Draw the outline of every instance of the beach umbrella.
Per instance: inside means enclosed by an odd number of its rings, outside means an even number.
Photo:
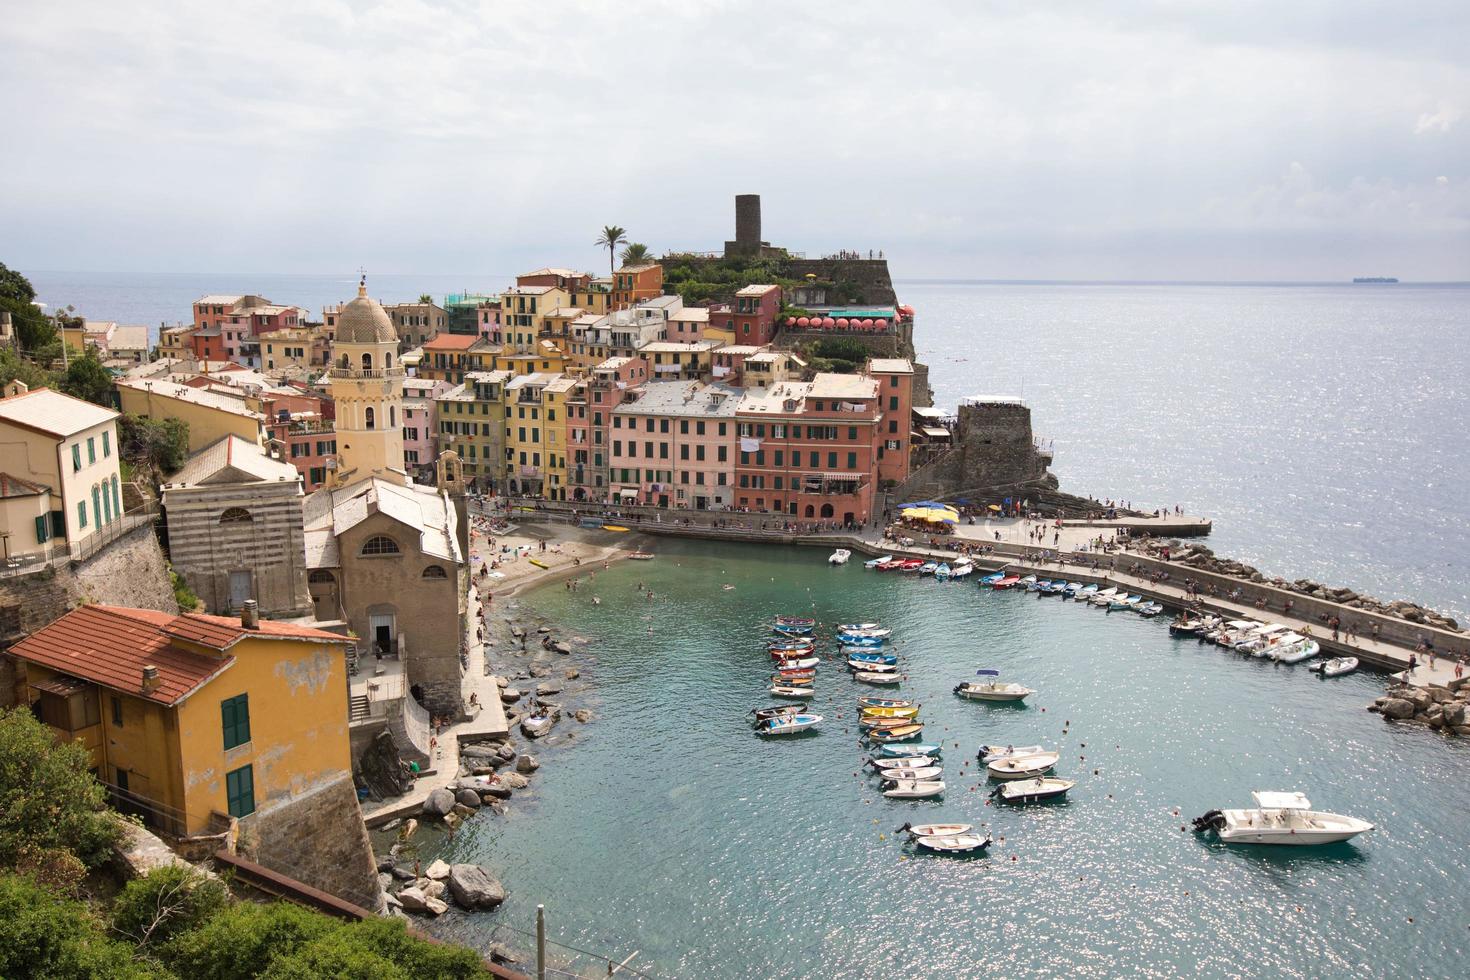
[[[1000,505],[992,504],[988,506],[988,510],[995,512],[1000,512],[1002,509]]]

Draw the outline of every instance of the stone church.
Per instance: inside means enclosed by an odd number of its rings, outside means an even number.
[[[451,454],[440,464],[438,487],[413,484],[405,469],[402,429],[404,370],[397,361],[398,337],[389,314],[359,286],[358,295],[339,311],[329,379],[336,410],[337,457],[329,461],[329,484],[306,498],[304,509],[306,573],[311,600],[318,620],[343,619],[357,639],[359,658],[395,657],[403,660],[411,693],[433,713],[457,714],[461,710],[462,650],[466,623],[468,522],[457,459]]]

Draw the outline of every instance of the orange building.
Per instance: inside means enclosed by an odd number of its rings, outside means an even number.
[[[614,310],[628,309],[643,300],[657,297],[663,295],[663,267],[656,262],[621,267],[614,275],[612,299],[612,306]]]

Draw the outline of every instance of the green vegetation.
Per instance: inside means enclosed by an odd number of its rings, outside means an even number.
[[[88,772],[89,754],[76,743],[56,743],[50,730],[23,708],[0,711],[0,977],[57,980],[246,980],[257,977],[287,980],[343,976],[363,980],[428,977],[465,980],[489,977],[477,953],[467,948],[433,944],[409,934],[401,921],[382,919],[349,924],[287,903],[233,902],[226,884],[188,867],[164,867],[125,885],[108,906],[92,895],[93,906],[78,899],[87,869],[101,867],[120,831],[122,818],[103,805],[103,789]],[[51,872],[59,865],[70,871],[60,879]]]
[[[22,349],[30,354],[44,348],[57,339],[54,323],[34,304],[35,291],[32,285],[24,276],[0,263],[0,310],[10,312]]]
[[[136,465],[150,465],[161,475],[169,475],[181,468],[188,457],[188,423],[178,419],[155,420],[124,413],[118,421],[119,452],[123,459]]]
[[[773,283],[789,289],[801,283],[785,274],[786,260],[778,258],[738,257],[711,259],[702,256],[676,254],[664,257],[664,279],[666,292],[676,292],[688,304],[703,304],[715,299],[728,299],[738,290],[747,285]]]
[[[169,565],[169,573],[175,599],[181,612],[190,612],[196,610],[200,604],[200,600],[190,587],[185,579]]]
[[[598,247],[606,247],[609,253],[609,263],[610,273],[614,272],[614,253],[618,246],[627,244],[626,230],[617,225],[610,225],[603,228],[601,236],[593,243]]]
[[[420,294],[418,301],[419,303],[429,305],[434,303],[433,297],[429,294]]]
[[[620,257],[624,265],[636,264],[651,260],[652,256],[646,244],[636,242],[627,246],[622,252]]]
[[[106,407],[113,407],[113,375],[101,362],[94,347],[89,346],[84,354],[71,356],[65,372],[60,376],[56,387],[67,394]]]

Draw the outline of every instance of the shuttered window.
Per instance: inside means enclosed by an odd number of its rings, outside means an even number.
[[[221,704],[224,747],[227,750],[249,742],[251,738],[249,718],[248,695],[243,694],[224,700]]]

